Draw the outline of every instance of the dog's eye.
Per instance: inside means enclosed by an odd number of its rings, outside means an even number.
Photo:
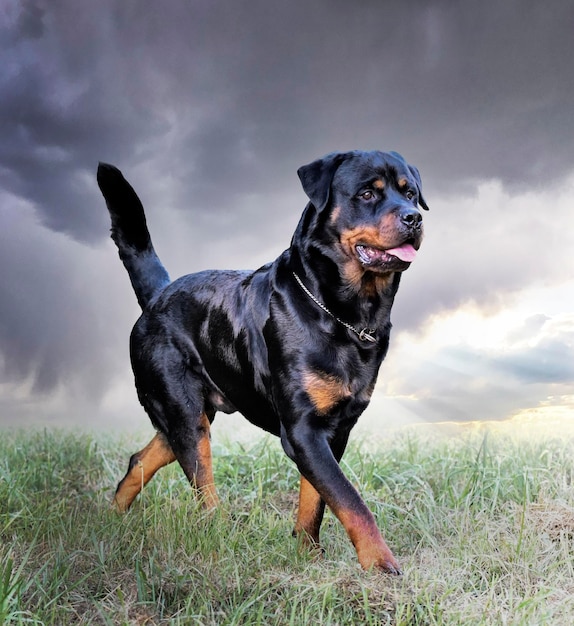
[[[359,196],[364,200],[371,200],[374,196],[374,194],[372,190],[366,190],[359,194]]]
[[[406,191],[405,194],[407,198],[407,199],[411,200],[415,197],[415,193],[414,191],[409,189],[409,190]]]

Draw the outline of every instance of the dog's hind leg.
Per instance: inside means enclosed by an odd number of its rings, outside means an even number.
[[[184,350],[188,340],[177,334],[177,328],[173,319],[165,320],[161,314],[155,315],[151,311],[140,318],[132,331],[130,349],[132,364],[139,400],[157,429],[162,433],[174,457],[178,461],[191,485],[196,491],[204,507],[210,509],[215,507],[218,502],[213,477],[210,432],[211,422],[215,414],[215,409],[206,399],[206,380],[197,372],[202,370],[199,358],[192,350]]]
[[[210,428],[215,412],[211,407],[205,405],[204,392],[204,382],[195,376],[187,358],[183,358],[178,349],[155,336],[151,351],[134,342],[132,354],[132,361],[140,400],[153,422],[164,434],[165,439],[174,456],[169,460],[177,460],[204,507],[208,509],[214,508],[218,503],[213,474],[210,434]]]
[[[171,444],[177,460],[182,468],[192,487],[196,492],[202,506],[208,510],[215,509],[219,502],[213,474],[210,431],[211,422],[206,413],[201,412],[198,420],[191,420],[182,428],[177,428],[174,432],[170,432]]]
[[[300,480],[299,503],[296,521],[293,534],[298,537],[303,544],[311,548],[315,548],[319,547],[319,533],[325,509],[325,504],[320,495],[307,479],[301,476]]]
[[[130,459],[127,473],[118,485],[112,504],[120,512],[127,511],[144,486],[148,483],[157,471],[177,459],[192,486],[196,489],[204,507],[208,509],[216,508],[218,501],[213,474],[210,435],[210,422],[207,416],[203,413],[200,418],[196,436],[179,441],[174,446],[176,454],[162,433],[158,433],[145,448],[133,455]]]
[[[153,476],[160,468],[173,462],[176,458],[169,444],[161,433],[157,433],[147,446],[132,456],[130,459],[127,473],[118,485],[112,505],[120,512],[125,512],[130,506],[143,487],[150,481]]]

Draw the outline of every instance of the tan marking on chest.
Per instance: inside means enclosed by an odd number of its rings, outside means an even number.
[[[303,377],[303,388],[308,395],[317,412],[321,415],[328,413],[337,403],[344,399],[351,397],[352,393],[349,385],[336,376],[322,372],[306,372]]]

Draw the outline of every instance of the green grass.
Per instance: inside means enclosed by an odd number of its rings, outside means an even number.
[[[181,471],[174,465],[161,471],[126,516],[119,516],[108,508],[114,486],[125,470],[128,457],[147,439],[114,441],[111,437],[46,431],[42,432],[3,432],[0,441],[0,624],[90,624],[305,625],[574,624],[574,447],[572,441],[512,439],[496,435],[432,440],[427,436],[403,435],[375,448],[352,444],[343,461],[347,475],[358,485],[406,573],[400,578],[360,570],[352,547],[338,521],[328,512],[323,527],[324,558],[300,552],[291,534],[299,476],[274,439],[265,439],[249,447],[216,445],[215,473],[223,506],[208,517],[196,505]]]

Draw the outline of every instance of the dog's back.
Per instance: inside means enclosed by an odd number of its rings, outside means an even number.
[[[270,293],[275,267],[271,264],[256,271],[205,270],[176,279],[159,293],[143,312],[132,331],[130,350],[138,390],[144,390],[140,395],[140,402],[148,409],[148,394],[144,392],[152,385],[156,375],[156,364],[164,360],[171,349],[175,348],[178,356],[173,360],[179,362],[183,358],[186,367],[202,380],[205,409],[208,413],[219,411],[230,413],[238,411],[254,424],[275,435],[280,433],[279,415],[270,398],[270,367],[264,329],[270,317]],[[189,384],[182,373],[181,380],[182,390]],[[157,411],[147,410],[152,420],[157,419]],[[167,430],[169,425],[155,423],[156,427]]]

